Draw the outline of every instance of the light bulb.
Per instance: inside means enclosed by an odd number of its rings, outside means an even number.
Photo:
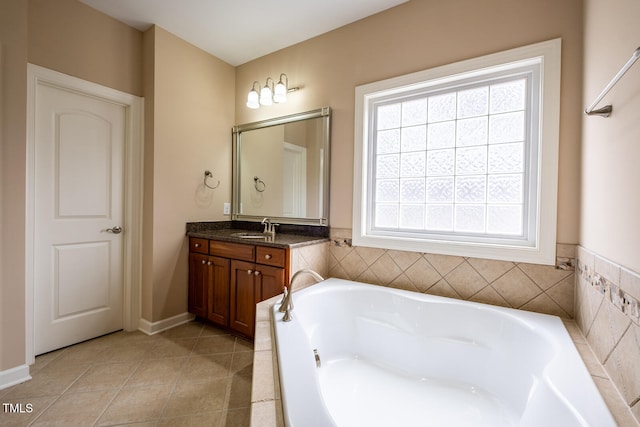
[[[248,108],[255,109],[259,108],[259,101],[258,94],[255,90],[251,90],[248,95],[247,102],[246,104]]]
[[[273,101],[272,96],[272,92],[270,88],[266,85],[261,89],[260,93],[260,97],[259,102],[261,105],[268,106],[272,105]]]
[[[287,89],[284,83],[283,83],[281,79],[276,86],[274,92],[273,101],[277,103],[282,103],[286,102],[287,98]]]

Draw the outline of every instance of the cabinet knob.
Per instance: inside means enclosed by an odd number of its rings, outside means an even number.
[[[199,248],[201,246],[200,243],[195,243],[194,246],[195,248]]]
[[[253,270],[247,270],[247,274],[249,274],[249,275],[253,273]]]
[[[272,257],[272,255],[270,254],[265,254],[264,258],[267,260],[270,260]]]
[[[212,263],[213,262],[209,261],[208,260],[207,265],[211,266],[209,265],[212,265]]]
[[[258,271],[254,271],[254,275],[257,276],[261,273]]]
[[[206,264],[207,261],[206,260],[202,260],[201,262],[203,265]]]

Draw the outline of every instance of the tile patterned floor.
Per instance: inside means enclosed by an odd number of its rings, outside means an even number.
[[[36,364],[31,367],[32,380],[0,391],[0,403],[22,404],[22,413],[7,413],[0,406],[0,426],[103,426],[126,425],[141,427],[153,426],[244,427],[249,426],[253,354],[253,343],[197,321],[185,324],[153,336],[148,336],[140,332],[118,332],[36,357]]]

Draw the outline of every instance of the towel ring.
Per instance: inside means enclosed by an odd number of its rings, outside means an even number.
[[[256,176],[254,176],[254,180],[255,184],[254,185],[256,190],[261,193],[265,191],[266,187],[266,184],[260,179]]]
[[[208,178],[212,178],[213,176],[212,172],[208,170],[207,169],[204,173],[204,184],[207,188],[214,189],[218,188],[220,184],[220,180],[218,180],[217,184],[213,187],[208,184],[207,181]]]

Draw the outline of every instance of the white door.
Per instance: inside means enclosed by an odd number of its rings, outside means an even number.
[[[126,106],[96,97],[43,84],[37,84],[35,98],[34,148],[35,168],[34,233],[34,348],[37,355],[123,328],[123,233],[125,233],[123,197],[124,153],[126,134]]]
[[[283,183],[283,216],[288,217],[306,217],[306,169],[307,151],[306,147],[302,147],[291,143],[284,142]]]

